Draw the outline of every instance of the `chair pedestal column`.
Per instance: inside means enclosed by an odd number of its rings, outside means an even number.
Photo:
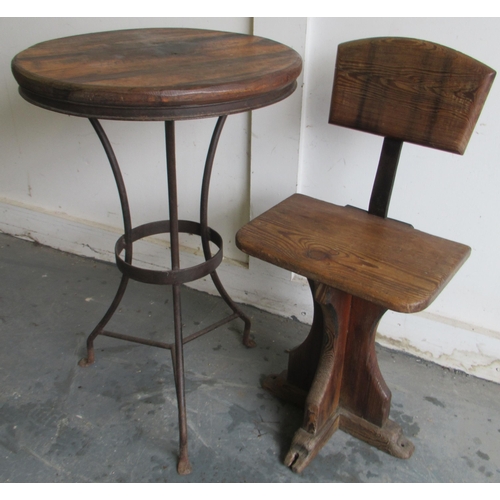
[[[391,394],[379,370],[375,349],[375,335],[378,324],[386,309],[323,284],[310,281],[314,299],[314,320],[309,334],[303,343],[290,352],[288,370],[278,375],[271,375],[264,380],[263,387],[278,397],[303,406],[305,410],[303,423],[295,434],[290,448],[284,463],[296,472],[302,472],[338,428],[398,458],[409,458],[415,447],[403,434],[400,426],[388,418],[390,409]]]

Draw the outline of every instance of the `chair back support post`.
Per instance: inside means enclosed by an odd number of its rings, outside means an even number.
[[[391,197],[402,147],[403,141],[386,137],[384,140],[382,150],[369,204],[369,213],[385,218],[387,217]]]

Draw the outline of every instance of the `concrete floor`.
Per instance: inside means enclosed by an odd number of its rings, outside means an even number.
[[[393,394],[391,418],[398,422],[415,445],[415,454],[408,460],[395,459],[342,432],[337,432],[301,476],[281,464],[293,435],[301,422],[301,410],[273,398],[260,387],[261,376],[286,369],[287,350],[300,343],[308,331],[308,326],[245,306],[252,319],[256,349],[246,349],[241,343],[241,321],[235,321],[185,346],[186,385],[190,452],[193,474],[179,477],[176,472],[178,434],[176,402],[170,354],[166,351],[99,336],[95,364],[83,369],[76,364],[85,353],[85,339],[106,310],[116,290],[120,276],[113,265],[74,256],[0,234],[0,481],[22,483],[169,482],[173,483],[232,482],[272,483],[383,482],[454,483],[500,482],[500,386],[443,368],[406,355],[379,348],[379,363],[385,379]],[[160,339],[171,332],[170,290],[131,282],[122,306],[109,327],[113,330]],[[225,316],[228,308],[220,299],[185,288],[182,296],[185,334]]]

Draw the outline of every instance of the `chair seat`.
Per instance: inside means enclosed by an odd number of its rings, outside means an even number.
[[[432,302],[470,255],[471,250],[468,246],[421,232],[404,223],[375,216],[354,207],[342,207],[299,194],[295,194],[244,226],[237,234],[237,246],[247,254],[394,311],[409,313],[421,311]]]

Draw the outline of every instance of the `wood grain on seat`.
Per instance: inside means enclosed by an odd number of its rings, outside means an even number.
[[[471,252],[469,247],[413,229],[410,225],[388,219],[383,219],[352,207],[342,207],[302,195],[295,194],[248,224],[237,234],[237,245],[245,253],[395,311],[408,313],[422,310],[431,303],[465,261]]]

